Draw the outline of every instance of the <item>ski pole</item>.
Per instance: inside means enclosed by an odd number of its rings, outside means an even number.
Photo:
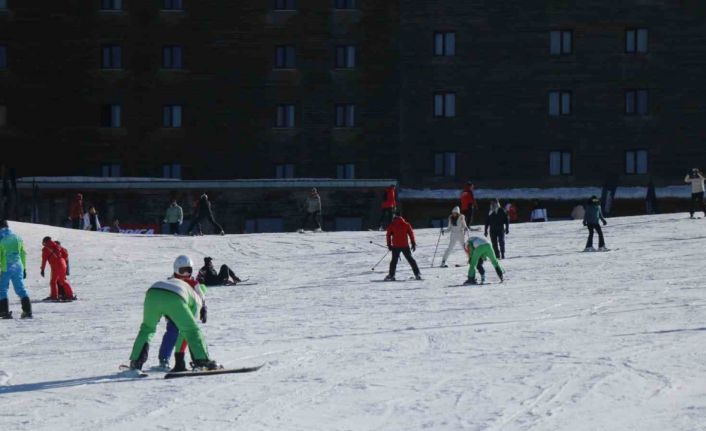
[[[432,261],[431,266],[433,269],[434,265],[433,266],[435,258],[437,252],[440,240],[441,237],[443,233],[443,228],[441,228],[440,231],[436,245]]]
[[[374,271],[377,266],[385,259],[388,254],[389,254],[390,250],[387,250],[385,254],[371,269],[371,271]]]
[[[374,243],[371,239],[370,244],[372,244],[382,248],[387,248],[387,247],[377,243]]]

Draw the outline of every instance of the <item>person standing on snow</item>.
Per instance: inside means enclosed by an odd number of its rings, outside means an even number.
[[[477,211],[478,207],[476,200],[474,196],[474,184],[469,181],[465,186],[460,196],[461,205],[460,206],[461,213],[464,215],[467,226],[471,226],[473,222],[475,210]]]
[[[189,257],[184,255],[177,257],[173,265],[173,276],[164,281],[155,282],[145,293],[143,320],[131,351],[129,368],[133,370],[140,370],[148,358],[149,344],[155,334],[157,325],[163,316],[168,316],[188,344],[193,359],[192,366],[196,369],[203,369],[212,370],[222,368],[217,362],[209,359],[207,348],[204,337],[198,326],[196,318],[192,310],[198,310],[201,320],[206,322],[206,309],[201,291],[192,288],[190,282],[193,271],[193,263]]]
[[[481,284],[485,282],[485,271],[483,267],[483,263],[485,259],[489,259],[495,270],[501,282],[505,279],[503,276],[504,272],[496,257],[494,252],[489,242],[484,237],[471,237],[468,239],[466,249],[469,256],[469,261],[468,278],[464,284],[468,284],[473,285],[478,284],[474,276],[477,269],[481,276]]]
[[[466,224],[465,217],[460,214],[460,208],[457,206],[452,209],[452,212],[448,219],[447,229],[442,228],[441,233],[448,232],[450,233],[450,237],[449,244],[443,256],[441,267],[444,268],[449,267],[446,263],[447,260],[454,247],[458,244],[462,248],[464,248],[465,238],[465,233],[469,230]]]
[[[488,237],[488,232],[490,227],[490,235],[492,246],[496,256],[501,259],[505,259],[505,235],[509,234],[509,221],[507,213],[505,211],[500,205],[498,199],[491,201],[489,214],[486,219],[485,226],[484,236]]]
[[[207,286],[230,285],[235,285],[242,280],[226,265],[221,265],[219,273],[218,271],[217,273],[213,264],[211,257],[204,257],[204,266],[198,271],[197,280],[201,283]]]
[[[8,292],[11,281],[15,292],[21,299],[22,313],[20,318],[32,318],[32,310],[30,298],[24,287],[24,279],[26,279],[26,253],[21,238],[11,231],[6,220],[0,220],[0,319],[11,319],[12,315],[9,309]]]
[[[83,230],[96,231],[101,231],[101,226],[98,214],[94,206],[92,204],[89,208],[88,212],[84,214],[83,221]]]
[[[312,188],[305,202],[305,209],[299,232],[303,233],[307,224],[310,219],[314,222],[317,227],[316,229],[317,233],[322,231],[321,220],[321,210],[322,212],[321,200],[316,188]]]
[[[383,200],[381,204],[381,215],[379,223],[379,231],[387,228],[391,222],[393,214],[396,210],[397,206],[397,195],[395,186],[396,185],[392,184],[387,187],[383,195]]]
[[[388,248],[392,253],[392,257],[389,268],[389,273],[385,278],[386,281],[395,281],[396,268],[400,255],[402,253],[412,268],[414,275],[417,280],[421,280],[421,275],[417,264],[411,252],[416,251],[416,245],[414,233],[410,224],[402,217],[400,213],[395,213],[392,221],[387,229],[386,238]],[[410,250],[410,241],[411,243],[411,251]]]
[[[583,221],[583,225],[587,227],[589,231],[589,234],[585,249],[584,251],[596,251],[593,247],[593,241],[594,231],[598,233],[599,239],[599,251],[607,251],[602,230],[598,220],[600,220],[604,226],[608,223],[603,216],[599,200],[596,196],[592,196],[589,200],[586,206],[585,213]]]
[[[62,257],[66,263],[66,277],[70,276],[69,254],[67,249],[63,247],[60,241],[56,240],[55,243],[60,249],[61,258]],[[59,298],[71,298],[67,295],[63,285],[59,282],[57,282],[57,286],[58,290]],[[78,299],[74,294],[72,299]]]
[[[42,245],[43,245],[42,254],[41,270],[40,274],[44,278],[47,261],[49,263],[52,273],[50,283],[50,296],[45,299],[57,301],[61,299],[70,300],[75,300],[76,298],[70,285],[66,279],[67,273],[67,263],[68,253],[63,248],[52,241],[51,237],[48,236],[43,238]],[[63,286],[64,294],[63,299],[59,294],[59,285]]]
[[[81,229],[81,222],[83,218],[84,214],[83,202],[83,198],[82,194],[78,193],[71,202],[69,210],[69,215],[68,217],[71,222],[72,229]]]
[[[183,211],[182,207],[178,205],[176,199],[172,199],[170,204],[166,211],[164,219],[164,223],[168,223],[169,227],[170,234],[175,235],[179,234],[179,228],[183,222]]]
[[[704,217],[706,217],[706,204],[704,201],[704,193],[705,189],[704,184],[704,177],[698,168],[693,168],[690,173],[686,175],[684,181],[691,184],[691,201],[690,218],[694,218],[694,214],[699,206],[704,213]]]
[[[200,198],[197,205],[196,216],[192,221],[187,232],[191,235],[193,231],[194,226],[198,224],[200,225],[201,221],[208,220],[216,229],[221,235],[226,235],[221,225],[217,223],[213,215],[211,204],[205,192]]]

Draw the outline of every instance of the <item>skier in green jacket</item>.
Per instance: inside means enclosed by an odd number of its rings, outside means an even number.
[[[204,337],[197,324],[196,318],[191,310],[200,310],[201,321],[206,321],[206,311],[201,290],[192,288],[188,282],[193,272],[193,264],[190,257],[181,255],[174,262],[174,274],[169,279],[155,283],[147,291],[145,296],[143,321],[133,347],[130,357],[130,368],[140,370],[148,358],[149,344],[156,331],[157,325],[163,316],[167,316],[176,326],[181,337],[186,340],[192,355],[194,369],[205,369],[210,370],[222,368],[217,362],[209,359],[208,353]]]
[[[496,257],[495,253],[490,243],[484,237],[474,237],[469,238],[467,242],[466,250],[469,256],[468,280],[463,284],[469,284],[473,285],[477,284],[475,277],[476,268],[481,276],[481,284],[485,282],[485,271],[483,267],[483,263],[485,259],[489,259],[502,283],[503,279],[503,274],[504,272]]]
[[[26,279],[26,253],[24,248],[22,239],[11,231],[6,220],[0,220],[0,318],[5,319],[11,319],[12,315],[9,309],[8,293],[10,282],[12,282],[15,292],[21,299],[22,311],[21,318],[32,318],[32,312],[31,301],[24,287],[24,279]]]

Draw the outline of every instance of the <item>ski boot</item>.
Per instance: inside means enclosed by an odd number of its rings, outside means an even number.
[[[499,278],[501,283],[504,281],[504,276],[503,278],[504,273],[503,272],[500,268],[496,268],[496,274],[497,274]]]
[[[216,361],[207,359],[195,359],[191,364],[192,368],[196,370],[212,370],[223,369],[222,365],[218,364]]]
[[[481,275],[480,285],[481,283],[481,285],[485,284],[485,275]]]
[[[439,266],[442,268],[448,268],[448,266],[445,261],[442,261],[441,265]]]
[[[21,304],[22,308],[21,319],[32,318],[32,309],[31,302],[29,297],[23,297],[25,298],[21,298]]]
[[[608,249],[607,249],[604,245],[603,247],[599,247],[598,251],[601,252],[605,252],[610,250]]]
[[[187,369],[185,363],[185,353],[177,352],[175,352],[175,366],[168,372],[180,372],[187,371]]]
[[[420,273],[416,273],[414,276],[416,280],[422,280],[422,278]]]
[[[595,252],[596,250],[592,247],[586,247],[584,250],[584,252]]]
[[[131,360],[129,364],[130,371],[131,370],[139,370],[141,371],[143,364],[144,363],[137,361],[139,360]]]
[[[170,368],[169,359],[167,358],[160,358],[159,361],[159,368],[165,370],[169,370]]]
[[[384,281],[395,281],[395,277],[394,275],[390,275],[388,274],[384,279]]]
[[[225,233],[222,229],[220,233],[221,236],[225,236]]]
[[[470,277],[462,284],[467,285],[477,285],[477,282],[475,278],[470,278]]]
[[[12,319],[12,312],[9,311],[9,304],[8,299],[4,299],[0,300],[0,319]]]

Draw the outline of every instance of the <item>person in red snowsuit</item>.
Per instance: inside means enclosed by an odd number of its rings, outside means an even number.
[[[72,288],[66,279],[67,271],[67,262],[68,254],[62,247],[58,245],[47,236],[42,241],[43,247],[42,252],[41,275],[43,278],[45,275],[46,262],[48,262],[51,268],[50,295],[49,299],[56,300],[60,300],[58,285],[62,284],[64,292],[64,299],[75,300]]]
[[[81,229],[81,221],[84,215],[83,202],[82,194],[79,193],[75,196],[70,205],[69,213],[69,217],[68,217],[71,222],[73,229]]]
[[[395,185],[394,184],[387,187],[384,193],[384,198],[381,204],[381,215],[379,224],[381,230],[387,227],[391,220],[393,214],[396,209],[397,205],[397,197]]]
[[[410,241],[412,251],[416,250],[416,243],[414,233],[410,224],[397,212],[387,230],[386,237],[388,249],[392,252],[392,258],[389,269],[389,273],[385,280],[390,281],[395,280],[395,275],[397,263],[399,259],[400,254],[403,254],[413,270],[416,279],[420,280],[421,276],[420,271],[416,262],[410,251]]]
[[[474,196],[474,185],[469,181],[464,187],[463,191],[460,196],[461,206],[460,204],[461,212],[465,216],[467,226],[471,226],[473,221],[474,211],[477,210],[478,206]]]

